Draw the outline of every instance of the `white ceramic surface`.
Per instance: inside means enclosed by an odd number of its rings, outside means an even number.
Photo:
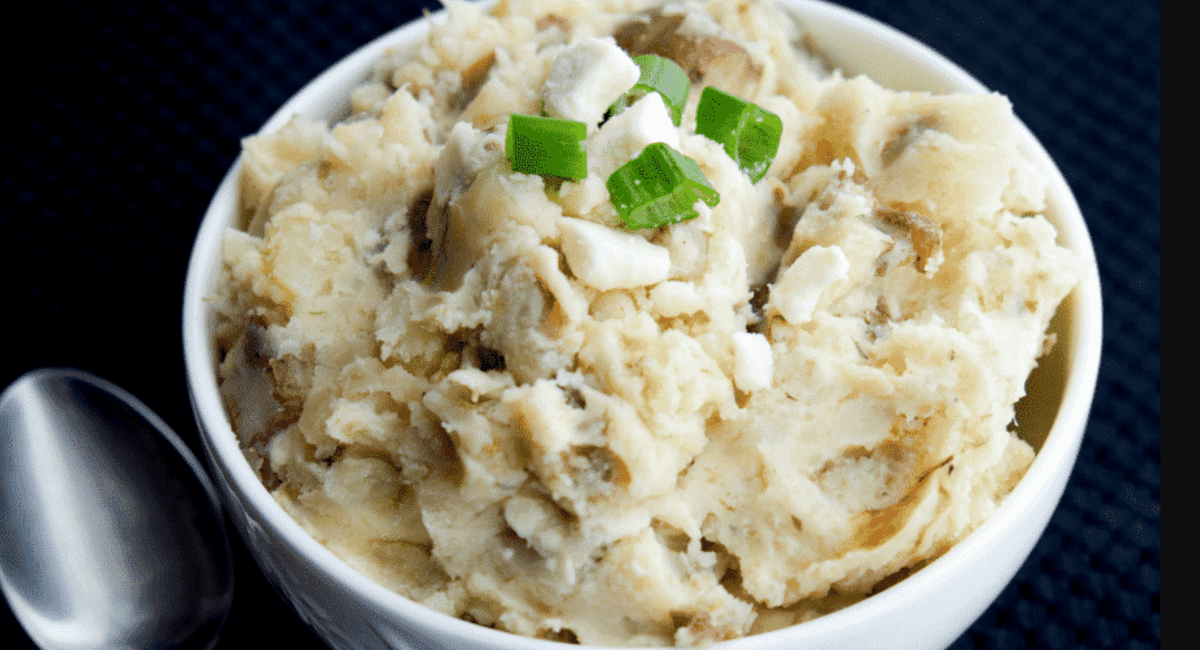
[[[907,648],[924,650],[946,648],[986,609],[1017,571],[1041,535],[1062,494],[1080,446],[1096,382],[1100,356],[1101,326],[1100,284],[1093,249],[1082,215],[1063,177],[1039,143],[1023,126],[1029,151],[1052,180],[1049,217],[1060,230],[1059,241],[1082,255],[1089,273],[1060,310],[1059,348],[1040,379],[1047,399],[1040,399],[1049,434],[1026,476],[988,522],[945,555],[890,589],[838,612],[792,628],[717,644],[712,650],[753,650]],[[274,502],[242,456],[218,394],[215,369],[217,355],[206,296],[212,294],[220,267],[220,239],[236,215],[238,162],[227,174],[207,211],[194,247],[186,281],[183,332],[190,396],[214,476],[236,527],[262,569],[309,624],[336,650],[427,650],[450,648],[465,650],[564,650],[564,644],[528,639],[474,625],[418,606],[362,576],[313,540]],[[861,72],[894,89],[987,92],[979,82],[931,49],[887,26],[844,8],[814,0],[785,0],[814,35],[826,55],[849,76]],[[386,48],[415,41],[428,30],[424,20],[406,25],[368,44],[318,77],[288,102],[263,127],[264,132],[277,129],[296,112],[331,121],[346,112],[344,99]]]

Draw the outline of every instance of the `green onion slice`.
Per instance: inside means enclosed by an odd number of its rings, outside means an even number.
[[[587,177],[586,134],[586,125],[580,122],[563,119],[517,114],[511,114],[506,141],[506,155],[514,171],[532,174],[548,175],[577,180]]]
[[[690,219],[699,215],[694,206],[697,200],[703,201],[710,207],[718,205],[719,195],[706,178],[696,161],[680,153],[664,143],[654,143],[649,145],[637,156],[616,170],[606,182],[612,203],[629,229],[656,227]]]
[[[658,92],[662,97],[671,114],[675,126],[681,125],[682,114],[687,101],[690,87],[690,81],[687,74],[680,66],[670,59],[650,54],[634,57],[633,61],[639,65],[641,72],[639,80],[633,87],[619,98],[609,109],[610,115],[616,115],[635,102],[651,92]]]
[[[740,98],[710,86],[703,90],[697,111],[696,133],[707,137],[723,145],[726,152],[750,178],[755,183],[764,176],[777,152],[782,133],[782,122],[778,116]]]

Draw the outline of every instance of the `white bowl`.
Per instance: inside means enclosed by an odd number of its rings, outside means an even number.
[[[934,562],[889,589],[842,610],[791,628],[716,644],[713,650],[759,650],[889,648],[935,649],[947,647],[987,608],[1020,567],[1044,530],[1062,494],[1079,449],[1097,378],[1101,343],[1101,302],[1098,270],[1088,231],[1075,199],[1056,165],[1024,125],[1025,145],[1051,180],[1048,217],[1059,228],[1059,241],[1082,256],[1087,273],[1080,285],[1065,301],[1053,326],[1060,333],[1055,352],[1041,363],[1029,385],[1032,396],[1019,405],[1019,419],[1034,438],[1045,437],[1033,465],[1010,496],[984,525]],[[262,570],[302,617],[331,647],[341,650],[360,649],[563,650],[563,643],[529,639],[469,623],[419,606],[364,577],[315,541],[276,504],[245,460],[218,393],[212,315],[206,298],[213,294],[221,267],[220,240],[237,215],[239,162],[229,170],[206,213],[196,241],[186,279],[183,329],[186,370],[190,395],[209,462],[234,523]],[[792,8],[814,35],[827,57],[849,75],[865,73],[887,87],[909,90],[987,92],[982,84],[930,48],[875,20],[820,0],[780,0]],[[320,75],[283,106],[263,127],[264,132],[277,129],[296,113],[331,121],[346,114],[346,98],[386,48],[411,43],[427,32],[427,23],[420,19],[374,40]]]

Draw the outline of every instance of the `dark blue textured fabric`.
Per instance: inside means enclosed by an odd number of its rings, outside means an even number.
[[[256,2],[220,0],[205,2],[32,4],[33,17],[11,22],[4,42],[7,114],[0,233],[5,348],[0,361],[0,387],[35,366],[73,365],[106,377],[143,398],[194,446],[197,442],[183,377],[179,328],[183,275],[196,227],[213,191],[248,135],[309,79],[366,41],[436,5],[432,0],[369,3],[303,0]],[[1067,0],[848,0],[845,4],[923,40],[1011,99],[1017,113],[1044,143],[1067,177],[1087,218],[1100,264],[1105,304],[1104,359],[1094,408],[1078,464],[1051,524],[1024,567],[995,603],[952,648],[1157,648],[1160,644],[1160,16],[1158,2]],[[234,612],[219,648],[241,648],[265,628],[282,636],[273,645],[298,649],[323,647],[271,591],[235,540],[238,573]],[[32,647],[4,609],[0,621],[7,647]]]

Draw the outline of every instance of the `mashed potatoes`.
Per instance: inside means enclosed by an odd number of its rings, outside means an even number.
[[[447,17],[416,48],[388,55],[350,98],[351,116],[332,127],[296,118],[279,131],[245,139],[241,192],[245,224],[225,234],[221,390],[247,457],[280,505],[320,542],[372,579],[430,608],[513,633],[596,645],[691,646],[792,625],[858,601],[939,556],[988,517],[1031,464],[1034,450],[1014,433],[1014,406],[1037,359],[1054,343],[1047,323],[1077,280],[1077,262],[1045,218],[1045,181],[1021,149],[1009,104],[1001,95],[942,96],[886,90],[869,80],[826,73],[789,17],[770,4],[740,0],[675,3],[651,8],[636,0],[503,0],[490,9],[451,0]],[[667,142],[698,162],[722,200],[687,222],[633,232],[624,228],[604,187],[607,175],[651,142]],[[765,178],[753,184],[717,143],[695,134],[697,101],[708,84],[738,95],[782,117],[783,140]],[[515,173],[504,155],[509,115],[538,113],[544,108],[588,124],[588,178],[575,182]],[[694,80],[681,127],[663,123],[664,104],[653,94],[606,122],[603,109],[630,84],[630,53],[671,56]]]

